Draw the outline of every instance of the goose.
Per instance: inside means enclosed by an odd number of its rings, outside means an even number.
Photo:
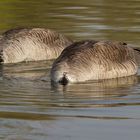
[[[117,41],[101,41],[89,40],[85,40],[83,41],[75,42],[63,50],[61,54],[54,62],[52,66],[50,76],[51,74],[51,81],[55,83],[61,83],[59,84],[65,85],[69,83],[73,83],[82,82],[89,80],[93,80],[110,79],[115,78],[124,77],[136,74],[138,69],[138,65],[136,61],[136,54],[135,56],[136,51],[140,51],[134,49],[125,43]]]
[[[0,36],[0,62],[3,63],[16,63],[26,61],[32,61],[47,60],[57,58],[65,47],[69,46],[73,41],[61,34],[49,29],[41,28],[14,28],[16,29],[12,29],[5,32]]]

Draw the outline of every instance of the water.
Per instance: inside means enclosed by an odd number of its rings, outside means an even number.
[[[93,81],[70,85],[66,87],[61,86],[51,85],[49,73],[53,61],[45,61],[41,62],[36,62],[13,64],[1,66],[0,89],[0,140],[81,140],[113,140],[121,139],[126,140],[138,140],[140,136],[140,75],[140,69],[137,75],[131,77],[109,80],[105,80],[97,82]],[[73,0],[69,1],[63,0],[55,1],[57,0],[42,0],[38,1],[28,0],[6,0],[4,1],[0,1],[0,33],[8,29],[20,26],[25,27],[43,27],[53,29],[70,37],[75,40],[88,39],[101,39],[126,41],[127,42],[139,46],[140,26],[140,0],[127,0],[123,1],[117,0],[83,0],[77,1]]]

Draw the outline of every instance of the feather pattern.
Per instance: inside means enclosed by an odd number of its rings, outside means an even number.
[[[138,66],[136,61],[135,54],[135,50],[134,50],[125,43],[121,42],[113,41],[101,41],[88,40],[84,41],[76,42],[64,49],[61,54],[55,61],[53,64],[51,71],[51,77],[52,81],[59,82],[62,78],[63,80],[64,73],[69,82],[77,82],[89,80],[93,80],[106,79],[115,78],[133,75],[137,73]]]
[[[0,53],[0,57],[4,64],[5,63],[13,63],[25,61],[33,61],[44,60],[53,59],[59,56],[63,49],[73,43],[72,42],[72,41],[63,35],[58,33],[54,31],[49,29],[39,28],[19,28],[15,29],[12,29],[7,31],[1,35],[0,42],[0,51],[3,53]]]

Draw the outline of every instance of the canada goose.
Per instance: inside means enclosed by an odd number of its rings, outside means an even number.
[[[57,58],[60,54],[64,48],[73,43],[72,42],[72,41],[61,34],[49,29],[39,28],[15,28],[17,29],[12,29],[7,31],[1,35],[0,40],[0,62],[7,63],[15,63],[25,61],[32,61],[45,60]]]
[[[61,54],[54,62],[51,71],[51,78],[52,82],[60,83],[64,85],[68,83],[69,82],[80,82],[88,80],[92,80],[107,79],[122,77],[133,75],[137,73],[138,67],[135,56],[135,50],[126,44],[126,43],[114,41],[101,41],[88,40],[84,41],[76,42],[64,49]]]

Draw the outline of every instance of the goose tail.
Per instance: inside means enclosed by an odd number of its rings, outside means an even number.
[[[70,82],[69,81],[67,77],[67,74],[65,73],[63,73],[63,77],[59,80],[59,83],[62,85],[66,85]]]
[[[139,47],[135,47],[134,49],[133,47],[135,56],[136,61],[140,67],[140,48]]]

